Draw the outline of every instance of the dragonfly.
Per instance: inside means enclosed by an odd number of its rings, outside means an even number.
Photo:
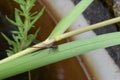
[[[48,53],[50,53],[50,50],[56,51],[58,48],[58,46],[56,45],[54,46],[47,46],[43,47],[35,46],[34,47],[32,46],[31,48],[39,48],[39,50],[50,49]]]
[[[33,46],[30,48],[39,48],[39,50],[47,49],[51,49],[55,50],[58,49],[58,46],[56,45],[52,46],[47,46],[41,47],[37,46]],[[36,39],[34,41],[33,39],[33,44],[35,44],[40,43],[40,41]]]
[[[30,48],[40,48],[40,50],[49,49],[53,49],[54,50],[58,49],[58,46],[57,45],[53,46],[46,46],[42,47],[36,46]]]

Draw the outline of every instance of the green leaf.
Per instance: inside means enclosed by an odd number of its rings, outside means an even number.
[[[26,1],[24,0],[13,0],[16,2],[20,5],[21,10],[25,11],[26,7],[25,8],[26,4]]]
[[[23,23],[21,19],[20,15],[19,11],[20,12],[16,7],[15,9],[15,16],[16,24],[20,25],[18,26],[23,26]]]
[[[42,9],[38,14],[31,18],[31,19],[35,18],[34,19],[33,21],[32,19],[31,25],[32,25],[41,17],[45,9],[45,7],[42,8]]]
[[[5,34],[1,32],[2,35],[11,46],[14,42],[15,41],[10,40]]]
[[[12,34],[15,35],[16,38],[20,40],[21,38],[22,40],[22,34],[21,33],[23,32],[19,31],[12,31]]]
[[[13,51],[13,53],[17,53],[19,50],[19,46],[16,46],[18,45],[14,42],[12,45],[13,49],[10,51]]]
[[[28,39],[26,45],[29,46],[37,36],[37,35],[40,30],[39,27],[36,32],[34,33],[36,34],[30,34],[28,35]]]
[[[24,5],[20,5],[21,10],[23,11],[23,15],[25,15],[25,13],[24,13],[26,9],[26,6]]]
[[[40,28],[38,28],[35,33],[34,36],[37,37],[38,32],[39,34]]]
[[[28,4],[29,8],[28,11],[30,11],[32,7],[33,7],[35,2],[36,2],[36,0],[35,0],[28,1],[29,5]]]
[[[16,45],[14,46],[19,47],[22,45],[20,43],[21,37],[18,33],[17,35],[13,34],[12,36],[13,36],[14,41]]]
[[[18,24],[17,23],[6,16],[6,19],[11,23],[16,26],[21,26]]]
[[[30,17],[31,16],[32,17],[38,13],[36,10],[35,12],[31,13]]]
[[[26,43],[26,47],[28,47],[32,42],[35,37],[33,34],[29,34],[28,37],[28,39]]]
[[[13,0],[17,3],[23,5],[25,5],[25,0]]]
[[[20,34],[20,32],[18,31],[10,31],[14,34]]]
[[[6,40],[9,44],[9,45],[13,46],[9,48],[11,49],[5,51],[9,52],[8,53],[12,55],[14,53],[18,52],[18,48],[20,45],[19,40],[19,36],[16,37],[14,34],[12,36],[15,41],[11,40],[3,33],[1,33],[2,35]]]
[[[11,50],[6,50],[7,54],[7,56],[10,56],[14,54],[15,53]]]
[[[107,47],[120,44],[120,32],[113,32],[115,33],[104,34],[106,35],[101,35],[96,37],[85,39],[75,41],[63,44],[58,46],[58,50],[57,48],[54,52],[54,50],[49,51],[51,50],[47,49],[39,51],[33,53],[19,58],[14,60],[9,61],[3,64],[0,64],[0,79],[4,79],[11,76],[22,73],[26,71],[27,71],[38,68],[38,67],[42,67],[47,65],[50,64],[60,61],[65,59],[70,58],[74,56],[80,55],[85,53],[91,51],[98,49]],[[29,68],[28,66],[29,64]]]
[[[56,37],[56,36],[61,34],[65,32],[76,19],[89,5],[94,1],[92,0],[81,0],[74,8],[74,9],[70,11],[67,15],[67,16],[64,17],[56,26],[48,38],[51,38]]]
[[[31,0],[31,3],[35,3],[37,1],[35,0]]]

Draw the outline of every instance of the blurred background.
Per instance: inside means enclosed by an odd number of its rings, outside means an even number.
[[[77,57],[75,57],[62,61],[58,62],[47,66],[34,70],[31,71],[32,80],[89,80],[79,62],[76,58]],[[84,16],[87,20],[89,24],[94,24],[111,18],[119,16],[120,12],[120,0],[94,0],[94,2],[85,10],[83,14]],[[9,23],[5,18],[6,15],[11,18],[14,19],[14,8],[19,6],[11,0],[0,0],[0,32],[2,32],[6,34],[6,35],[12,39],[11,35],[11,31],[13,30],[17,30],[15,26]],[[38,40],[43,41],[49,34],[56,24],[56,22],[52,20],[51,21],[51,17],[46,11],[45,13],[39,20],[35,25],[38,26],[34,28],[29,32],[32,33],[40,26],[38,25],[42,26],[39,35]],[[117,46],[106,48],[106,49],[109,53],[109,54],[113,59],[116,64],[120,67],[120,45],[117,45]],[[94,32],[98,35],[102,34],[107,33],[118,31],[120,30],[120,26],[118,22],[117,24],[111,25],[104,28],[102,28],[94,30]],[[5,50],[8,49],[9,45],[2,36],[0,33],[0,59],[7,57],[6,52]],[[7,79],[4,80],[28,80],[28,74],[27,72]],[[40,10],[42,6],[37,2],[36,1],[36,6],[34,7],[32,11],[36,10]],[[81,0],[71,0],[74,5],[75,5]],[[58,44],[66,42],[67,41],[66,39],[62,41],[55,44]],[[50,29],[46,31],[47,33],[44,32],[44,29],[45,31],[47,27],[50,27]],[[46,23],[47,21],[47,25]]]

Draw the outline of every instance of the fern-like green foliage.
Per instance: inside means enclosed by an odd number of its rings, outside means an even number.
[[[8,54],[8,56],[13,55],[13,54],[18,52],[29,46],[36,37],[39,31],[39,29],[37,29],[37,31],[33,34],[28,34],[29,30],[33,27],[34,27],[34,23],[38,20],[43,13],[45,8],[44,8],[39,12],[36,11],[36,12],[31,13],[31,10],[34,5],[36,1],[37,0],[13,0],[16,2],[20,5],[20,9],[15,8],[15,21],[14,21],[10,19],[6,16],[7,20],[17,27],[18,29],[18,31],[12,31],[12,34],[13,40],[9,39],[6,35],[2,33],[3,36],[8,42],[11,46],[9,49],[10,50],[6,50]]]

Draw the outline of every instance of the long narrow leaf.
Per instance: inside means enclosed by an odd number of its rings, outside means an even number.
[[[43,7],[41,11],[36,15],[34,16],[34,20],[32,20],[31,25],[33,25],[42,15],[44,13],[45,7]]]
[[[103,35],[102,35],[95,37],[83,40],[74,41],[69,43],[63,44],[58,46],[58,49],[54,50],[48,49],[36,52],[32,54],[28,55],[25,56],[8,62],[1,64],[0,65],[0,79],[4,79],[11,76],[27,71],[40,67],[50,64],[66,59],[77,55],[80,55],[87,52],[98,49],[107,47],[115,45],[120,44],[120,32],[114,32],[116,33],[111,33]]]
[[[7,37],[4,33],[1,32],[1,34],[9,44],[10,45],[14,43],[14,41],[13,41]]]
[[[6,19],[11,23],[16,26],[21,26],[18,24],[17,23],[6,16]]]
[[[15,19],[17,24],[21,26],[19,27],[23,26],[23,24],[22,20],[20,16],[20,9],[19,11],[16,7],[15,9]]]
[[[65,32],[76,19],[87,7],[91,4],[93,0],[81,0],[74,8],[72,11],[71,10],[69,14],[66,15],[68,16],[66,16],[57,24],[55,28],[52,32],[48,38],[52,38]]]

